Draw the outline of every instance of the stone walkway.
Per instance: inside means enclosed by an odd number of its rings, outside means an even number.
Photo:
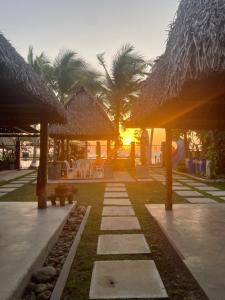
[[[175,204],[172,212],[165,211],[165,208],[163,204],[147,204],[146,207],[151,215],[153,216],[165,233],[169,240],[180,255],[186,265],[197,281],[211,300],[221,300],[225,299],[225,213],[225,206],[222,202],[215,205],[201,204],[189,205],[191,204]]]
[[[32,171],[27,172],[29,173],[25,173],[25,176],[17,178],[15,178],[13,177],[14,180],[11,179],[12,181],[6,183],[0,186],[0,197],[1,197],[23,186],[28,183],[36,181],[37,173]],[[20,173],[20,177],[22,175],[24,175]],[[17,170],[17,174],[19,174],[18,172]]]
[[[30,277],[35,268],[37,268],[42,265],[49,251],[52,247],[61,231],[62,226],[66,220],[70,212],[74,206],[56,207],[51,206],[46,210],[37,210],[37,205],[33,202],[0,202],[0,218],[1,222],[0,231],[1,242],[0,243],[0,264],[1,268],[0,277],[0,300],[11,299],[20,299],[20,296]]]
[[[31,170],[2,170],[4,171],[0,171],[0,181],[8,181],[13,180],[19,177],[23,176],[28,175],[34,171]]]
[[[205,183],[199,182],[198,180],[180,175],[174,174],[173,177],[173,191],[178,195],[185,198],[189,203],[196,204],[214,204],[218,202],[215,199],[221,200],[225,200],[225,191],[209,185]],[[152,179],[156,180],[164,185],[166,184],[166,181],[165,172],[161,170],[156,171],[155,169],[150,175]],[[211,198],[212,196],[214,199]]]
[[[99,255],[99,260],[95,261],[92,276],[89,297],[91,299],[129,299],[140,298],[144,299],[159,298],[168,298],[167,293],[155,264],[153,260],[138,260],[135,255],[140,254],[147,254],[151,252],[145,237],[142,233],[140,224],[136,216],[124,184],[122,183],[108,183],[105,190],[102,215],[101,225],[100,229],[101,233],[98,238],[97,255]],[[110,255],[110,260],[100,260],[100,255]],[[129,255],[129,259],[125,260],[119,259],[118,255]],[[138,233],[129,232],[134,230]],[[130,255],[134,255],[132,260]]]

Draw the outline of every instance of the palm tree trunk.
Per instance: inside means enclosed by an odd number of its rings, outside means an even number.
[[[116,133],[117,134],[115,142],[115,159],[117,159],[117,156],[119,148],[119,141],[120,133],[119,129],[120,123],[120,106],[118,102],[117,109],[115,117],[115,121]]]

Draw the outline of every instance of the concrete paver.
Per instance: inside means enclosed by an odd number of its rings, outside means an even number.
[[[217,197],[225,196],[225,191],[207,191],[207,193],[213,196],[219,196]]]
[[[116,206],[120,205],[122,206],[126,205],[130,206],[131,204],[130,200],[128,198],[126,199],[119,199],[113,198],[115,199],[105,198],[103,204],[106,205],[118,205]]]
[[[125,192],[126,190],[126,188],[124,187],[106,187],[105,190],[107,192]]]
[[[196,191],[191,190],[189,191],[176,191],[175,193],[179,195],[179,196],[190,197],[200,197],[204,195]]]
[[[189,187],[187,186],[173,186],[173,191],[184,191],[193,190]]]
[[[195,189],[197,189],[201,191],[219,191],[219,189],[215,187],[207,186],[196,186]]]
[[[1,186],[0,189],[0,193],[3,192],[3,193],[8,192],[6,193],[11,192],[17,189],[18,188],[6,188],[8,187],[4,188],[4,186]]]
[[[138,220],[137,217],[132,216],[130,217],[119,217],[115,216],[117,217],[102,217],[101,226],[101,230],[140,230],[141,228]]]
[[[206,204],[213,203],[217,203],[216,201],[210,198],[204,197],[200,197],[202,198],[186,198],[187,201],[193,204]]]
[[[117,182],[113,183],[114,182],[110,183],[106,183],[106,187],[125,187],[125,183],[121,183]]]
[[[145,238],[143,234],[111,234],[109,235],[100,235],[98,241],[97,253],[98,255],[127,254],[142,254],[150,253],[150,250]]]
[[[25,184],[19,183],[8,183],[10,184],[5,184],[0,187],[3,188],[1,187],[5,188],[18,188],[23,186]]]
[[[104,194],[104,198],[126,198],[128,197],[128,193],[126,192],[105,192]]]
[[[135,215],[134,208],[133,210],[132,206],[105,206],[107,207],[103,207],[102,217],[103,216],[133,216]]]
[[[89,295],[90,299],[107,299],[150,298],[163,298],[167,297],[166,291],[155,265],[154,261],[150,260],[121,260],[117,261],[95,261],[92,276],[90,291]]]

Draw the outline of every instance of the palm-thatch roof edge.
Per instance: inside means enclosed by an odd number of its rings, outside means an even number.
[[[214,105],[218,105],[218,110],[225,110],[224,100],[225,90],[225,45],[224,41],[225,31],[225,2],[214,0],[181,0],[175,20],[171,26],[168,39],[165,53],[160,56],[153,67],[152,72],[147,80],[140,100],[133,110],[132,117],[129,123],[132,127],[147,124],[165,126],[169,112],[176,118],[182,111],[186,113],[191,108],[195,109],[202,105],[213,101]],[[200,114],[196,120],[199,125]],[[160,113],[163,109],[165,113]],[[223,118],[221,115],[221,123]],[[216,112],[214,117],[216,118]],[[195,125],[190,122],[191,125]]]
[[[45,116],[49,122],[65,122],[65,115],[63,107],[54,93],[40,77],[40,76],[33,71],[32,67],[28,65],[25,61],[17,52],[7,39],[0,32],[0,70],[1,68],[0,78],[1,96],[0,94],[1,102],[6,99],[6,94],[8,98],[7,102],[13,111],[13,105],[10,105],[14,102],[9,103],[8,99],[12,100],[17,103],[20,102],[24,102],[28,106],[32,104],[36,105]]]
[[[86,89],[82,87],[72,96],[65,106],[66,107],[67,123],[63,125],[51,125],[49,128],[49,133],[51,137],[56,138],[65,138],[77,140],[90,140],[111,139],[115,139],[117,133],[114,125],[107,115],[102,106],[97,100],[88,93]]]

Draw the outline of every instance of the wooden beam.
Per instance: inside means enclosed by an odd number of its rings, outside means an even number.
[[[166,152],[165,156],[166,162],[166,194],[165,209],[168,210],[172,210],[172,130],[167,128],[166,131]]]
[[[48,158],[48,124],[46,120],[45,120],[41,122],[40,127],[40,162],[38,170],[37,186],[38,206],[39,209],[43,209],[47,207],[47,196],[46,192],[47,178]]]

